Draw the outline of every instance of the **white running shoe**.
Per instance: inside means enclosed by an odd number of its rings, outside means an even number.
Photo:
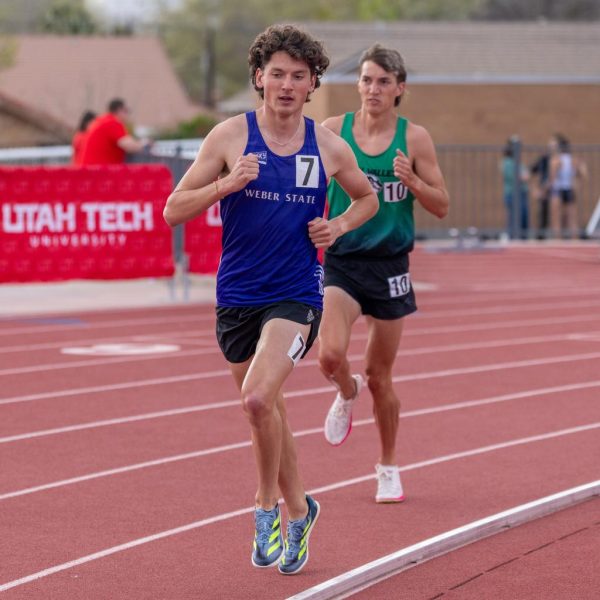
[[[351,375],[356,383],[356,390],[355,395],[349,399],[343,399],[341,392],[338,393],[328,413],[325,421],[324,432],[326,440],[332,445],[337,446],[343,443],[350,433],[352,428],[352,405],[357,398],[364,384],[364,380],[360,374]]]
[[[376,498],[376,503],[397,503],[404,501],[404,496],[402,486],[400,479],[399,467],[395,465],[386,465],[376,464],[377,481],[378,483]]]

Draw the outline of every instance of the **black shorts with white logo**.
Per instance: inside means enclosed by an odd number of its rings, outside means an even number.
[[[573,189],[565,189],[563,190],[558,190],[556,193],[560,199],[563,204],[571,204],[575,202],[575,195]]]
[[[407,254],[382,259],[369,257],[341,256],[326,253],[324,265],[325,273],[324,286],[334,286],[342,289],[358,302],[363,314],[371,316],[377,319],[390,320],[401,318],[417,311],[416,300],[409,272],[409,259]]]
[[[309,305],[292,301],[286,301],[262,306],[238,307],[216,307],[216,313],[217,317],[216,326],[217,341],[227,361],[231,363],[243,363],[254,355],[264,325],[271,319],[278,318],[312,326],[301,358],[304,357],[313,344],[318,334],[319,325],[321,320],[321,311]]]

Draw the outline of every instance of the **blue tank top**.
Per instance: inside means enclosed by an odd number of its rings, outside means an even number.
[[[248,140],[244,154],[253,153],[259,157],[259,176],[242,190],[228,195],[221,200],[220,207],[223,226],[221,259],[217,275],[217,305],[225,307],[258,306],[287,300],[301,302],[322,310],[323,282],[323,270],[317,258],[317,250],[308,237],[308,222],[323,215],[326,197],[326,177],[315,136],[314,121],[305,117],[305,137],[303,146],[297,154],[280,157],[268,148],[259,130],[255,112],[247,112],[246,116],[248,125]]]

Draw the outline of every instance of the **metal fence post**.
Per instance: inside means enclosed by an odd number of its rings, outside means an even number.
[[[173,233],[173,253],[174,263],[176,268],[174,277],[180,276],[182,281],[183,295],[183,299],[186,303],[189,299],[189,262],[188,258],[185,254],[185,224],[180,224],[175,227]],[[183,176],[185,171],[181,143],[175,148],[175,155],[172,164],[172,173],[175,185],[177,185]]]
[[[511,238],[516,239],[521,238],[523,233],[522,228],[522,220],[521,216],[524,209],[522,205],[523,200],[521,192],[521,156],[522,144],[520,139],[517,135],[513,135],[510,139],[511,148],[514,168],[513,175],[512,204],[511,225]]]

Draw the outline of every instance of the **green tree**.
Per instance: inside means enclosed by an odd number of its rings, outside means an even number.
[[[600,2],[596,0],[530,0],[526,2],[519,0],[486,0],[482,7],[477,13],[477,17],[485,19],[498,20],[529,20],[543,18],[550,20],[592,20],[600,18]]]
[[[591,19],[600,17],[600,0],[465,0],[303,0],[295,2],[282,2],[278,0],[187,0],[182,9],[175,12],[165,12],[160,20],[160,32],[176,70],[191,96],[200,101],[206,96],[206,81],[210,82],[211,63],[206,56],[211,51],[216,58],[217,86],[220,97],[226,97],[248,83],[247,50],[254,37],[269,24],[286,22],[321,21],[463,20],[470,19],[533,19],[544,17],[551,19]],[[207,34],[209,27],[217,31],[214,48],[209,44],[210,38]]]
[[[13,65],[16,56],[17,50],[17,43],[14,38],[6,37],[0,37],[0,71],[4,69]]]
[[[44,14],[52,4],[53,0],[0,0],[0,31],[6,33],[17,33],[34,32],[38,30],[40,20]]]
[[[56,0],[48,9],[41,19],[41,30],[47,33],[76,35],[80,34],[89,35],[97,32],[97,26],[93,18],[84,5],[82,0]]]
[[[200,101],[206,96],[206,80],[210,81],[207,54],[211,50],[207,31],[211,27],[217,30],[214,54],[217,58],[217,85],[220,96],[225,97],[246,85],[248,80],[247,50],[255,36],[269,24],[286,22],[335,20],[340,21],[362,20],[433,19],[466,18],[481,6],[482,0],[388,0],[307,0],[283,3],[279,0],[247,0],[241,4],[238,0],[188,0],[180,11],[164,13],[160,19],[159,30],[175,68],[191,96]]]

